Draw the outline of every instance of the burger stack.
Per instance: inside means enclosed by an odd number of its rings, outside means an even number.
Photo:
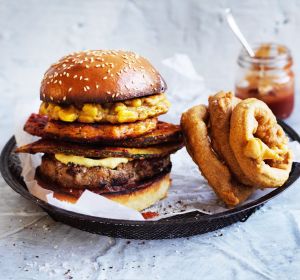
[[[42,187],[53,191],[59,197],[67,198],[71,201],[76,200],[86,189],[132,208],[140,211],[152,205],[166,196],[170,185],[170,175],[171,167],[170,154],[175,152],[183,146],[182,137],[179,126],[159,121],[156,117],[167,112],[170,104],[165,95],[167,85],[155,68],[144,58],[132,52],[95,50],[78,52],[73,53],[62,58],[50,67],[45,74],[41,84],[40,95],[41,102],[39,114],[31,114],[24,127],[24,131],[42,138],[36,142],[17,148],[16,152],[23,153],[43,153],[41,164],[36,170],[35,177]]]

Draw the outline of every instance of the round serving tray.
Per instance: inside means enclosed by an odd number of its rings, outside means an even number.
[[[101,218],[77,213],[65,210],[51,205],[35,197],[29,193],[21,176],[21,168],[18,156],[13,152],[16,145],[15,139],[13,136],[7,143],[3,149],[1,155],[1,172],[3,177],[10,187],[17,192],[42,208],[55,220],[89,232],[115,237],[131,239],[164,239],[184,237],[200,234],[216,230],[230,225],[237,222],[243,222],[266,202],[279,194],[288,188],[297,180],[300,175],[300,163],[294,163],[288,180],[282,187],[278,188],[254,201],[217,214],[209,215],[197,212],[192,212],[187,214],[179,215],[157,221],[134,221],[113,219]],[[300,137],[293,129],[280,120],[279,122],[291,140],[300,142]]]

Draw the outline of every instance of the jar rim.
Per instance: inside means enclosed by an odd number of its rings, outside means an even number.
[[[279,54],[267,57],[250,57],[248,53],[247,53],[245,49],[242,49],[238,57],[238,64],[242,66],[247,65],[258,65],[272,67],[283,67],[289,62],[291,62],[291,53],[289,49],[285,45],[276,43],[256,43],[251,46],[253,50],[256,54],[256,51],[264,45],[269,46],[272,48],[280,48],[283,52]]]

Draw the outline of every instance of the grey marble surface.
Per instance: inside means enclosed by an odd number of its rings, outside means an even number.
[[[0,145],[1,149],[12,133],[14,125],[12,114],[16,103],[38,95],[40,80],[47,67],[61,56],[73,50],[107,48],[134,50],[147,57],[160,69],[162,59],[172,56],[176,53],[185,53],[190,56],[198,72],[203,76],[208,87],[213,90],[232,89],[235,74],[237,54],[240,48],[220,16],[222,9],[231,5],[239,23],[250,41],[269,41],[282,42],[290,47],[294,55],[296,78],[300,73],[300,40],[298,34],[300,7],[299,1],[162,1],[44,1],[2,1],[0,3],[0,47],[1,53],[0,76]],[[280,279],[300,279],[300,230],[299,181],[287,191],[266,205],[245,223],[239,223],[219,231],[189,238],[157,241],[130,241],[89,234],[55,222],[39,209],[12,191],[0,176],[0,279]],[[299,105],[298,100],[295,111],[287,122],[300,132]],[[167,73],[162,73],[168,82],[173,79]]]

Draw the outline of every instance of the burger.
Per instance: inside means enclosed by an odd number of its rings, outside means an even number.
[[[41,187],[51,190],[60,198],[67,198],[71,201],[76,201],[84,191],[88,190],[139,211],[147,208],[166,196],[171,183],[170,176],[171,166],[170,155],[182,147],[183,143],[180,126],[160,121],[156,117],[167,112],[170,104],[166,97],[165,92],[167,88],[166,83],[156,69],[144,58],[132,52],[107,50],[89,50],[69,54],[61,59],[47,70],[41,83],[40,94],[41,103],[39,113],[31,115],[24,126],[24,130],[33,135],[41,137],[38,141],[16,148],[17,153],[43,153],[41,164],[36,170],[35,177]]]

